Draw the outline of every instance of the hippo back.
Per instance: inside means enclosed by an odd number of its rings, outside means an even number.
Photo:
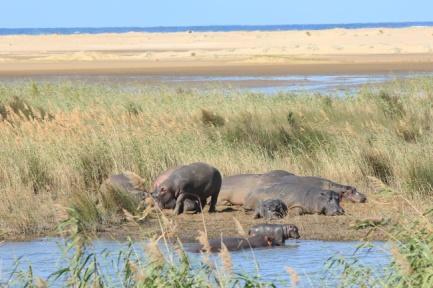
[[[253,189],[255,189],[259,181],[261,174],[240,174],[238,175],[228,176],[223,178],[221,187],[218,199],[219,199],[219,202],[228,202],[234,205],[243,205],[246,197]]]

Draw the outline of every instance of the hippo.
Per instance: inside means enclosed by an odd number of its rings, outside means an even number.
[[[247,238],[237,237],[224,237],[220,239],[213,239],[209,240],[210,250],[209,252],[220,252],[222,247],[221,242],[225,245],[229,251],[234,251],[246,249],[258,248],[267,247],[271,247],[276,246],[275,241],[271,238],[267,236],[263,235],[255,235]],[[186,250],[190,252],[205,252],[204,248],[200,243]]]
[[[286,239],[299,239],[300,237],[298,228],[294,225],[290,224],[260,224],[252,226],[249,230],[249,236],[258,236],[256,235],[266,236],[273,239],[276,245],[280,246],[284,244]]]
[[[243,205],[247,196],[251,191],[255,189],[263,183],[277,182],[281,177],[295,175],[291,173],[283,170],[273,170],[263,174],[242,174],[224,177],[222,183],[221,189],[219,195],[219,203],[228,203],[234,205]]]
[[[325,190],[315,186],[311,186],[300,183],[291,183],[289,184],[284,181],[272,184],[264,185],[252,191],[247,197],[243,206],[247,210],[255,210],[259,200],[275,199],[279,199],[285,203],[289,209],[297,208],[300,214],[323,214],[331,216],[344,214],[344,210],[340,205],[340,195],[332,190]]]
[[[159,186],[152,194],[157,199],[161,206],[165,206],[175,199],[175,203],[174,214],[177,215],[184,211],[184,201],[187,199],[197,200],[200,204],[200,211],[206,204],[206,200],[209,196],[211,198],[210,202],[209,213],[216,212],[215,208],[222,181],[222,177],[218,169],[202,162],[197,162],[191,164],[175,168],[165,180],[161,182]]]
[[[169,169],[160,175],[158,177],[154,182],[152,187],[152,191],[158,190],[161,184],[161,183],[165,181],[175,170],[181,167],[182,166],[177,166],[179,167]],[[194,213],[200,212],[200,203],[195,199],[185,199],[184,204],[184,211],[191,211],[196,212]],[[156,202],[161,209],[174,209],[176,205],[176,199],[173,198],[168,202],[163,205],[157,201]]]
[[[351,186],[339,184],[330,180],[319,177],[311,176],[298,176],[292,175],[292,176],[281,178],[280,181],[284,181],[287,185],[305,185],[318,187],[325,190],[331,190],[339,194],[342,199],[346,199],[352,202],[359,203],[364,203],[367,199],[365,195],[359,192],[358,192],[356,188]]]
[[[288,209],[285,203],[279,199],[268,199],[266,200],[259,200],[255,209],[254,218],[254,219],[261,218],[269,219],[278,218],[283,218],[287,215]]]
[[[144,186],[144,181],[141,177],[136,174],[132,172],[126,172],[118,174],[112,175],[102,183],[100,190],[102,192],[107,191],[107,189],[117,189],[126,192],[134,198],[135,200],[140,201],[144,200],[148,195],[148,193]]]
[[[257,187],[260,178],[263,174],[240,174],[238,175],[228,176],[223,178],[218,200],[219,203],[228,203],[234,205],[243,205],[246,197],[248,193]]]

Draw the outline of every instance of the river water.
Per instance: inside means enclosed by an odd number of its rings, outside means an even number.
[[[380,274],[382,270],[390,261],[389,243],[381,242],[372,242],[372,247],[357,249],[360,243],[353,241],[344,242],[301,240],[289,240],[284,247],[239,251],[231,253],[234,271],[256,275],[257,267],[262,280],[270,281],[276,283],[278,287],[289,287],[290,277],[286,270],[287,266],[294,269],[299,276],[300,280],[298,287],[334,287],[338,280],[338,269],[330,270],[325,269],[325,262],[332,257],[343,257],[347,260],[358,259],[361,264],[371,267],[375,272]],[[64,242],[61,238],[45,238],[32,241],[20,242],[6,242],[0,248],[0,283],[7,283],[9,275],[14,267],[19,258],[19,267],[25,270],[31,263],[34,274],[45,278],[66,264],[62,249]],[[127,247],[127,243],[109,240],[95,240],[90,250],[98,254],[102,258],[109,250],[110,256],[102,263],[107,263],[106,268],[109,275],[111,267],[109,258],[115,259],[120,251]],[[190,257],[193,263],[199,263],[201,255],[192,253],[191,252]],[[144,246],[136,242],[133,246],[139,251],[143,251]],[[218,263],[220,259],[216,256],[212,258]],[[55,283],[61,287],[60,282]]]
[[[23,77],[11,76],[0,76],[0,83],[9,84],[13,83],[18,84],[25,82],[34,81],[38,83],[75,82],[117,87],[117,88],[131,92],[140,91],[145,87],[152,88],[158,88],[162,87],[202,90],[219,90],[223,89],[232,91],[262,93],[266,94],[287,93],[297,93],[301,92],[312,93],[318,93],[338,95],[353,94],[365,85],[375,85],[390,81],[427,76],[433,76],[431,72],[416,73],[412,72],[401,72],[399,73],[348,74],[340,74],[282,75],[231,76],[217,76],[191,75],[187,76],[177,75],[69,75],[43,75]]]

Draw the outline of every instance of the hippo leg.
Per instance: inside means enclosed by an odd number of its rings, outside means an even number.
[[[178,215],[182,213],[184,209],[184,206],[185,194],[182,193],[181,192],[176,201],[176,205],[174,211],[174,215]]]
[[[212,194],[210,204],[209,211],[207,212],[212,213],[216,212],[216,205],[218,197],[219,191],[219,189],[217,192]],[[206,202],[206,200],[201,203],[204,203],[205,205]]]

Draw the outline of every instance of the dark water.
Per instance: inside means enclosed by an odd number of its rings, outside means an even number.
[[[188,32],[186,31],[205,32],[246,31],[272,31],[295,30],[318,30],[340,28],[352,29],[361,28],[399,28],[417,26],[433,26],[433,22],[385,22],[381,23],[356,23],[334,24],[295,24],[273,25],[232,25],[210,26],[193,26],[159,27],[79,27],[57,28],[0,28],[0,35],[28,35],[55,34],[89,34],[112,33],[143,32],[159,33],[176,32]]]
[[[284,247],[265,249],[256,249],[253,254],[250,250],[232,252],[232,258],[234,271],[256,275],[256,262],[258,266],[259,272],[263,280],[275,282],[278,287],[289,287],[290,278],[286,271],[286,267],[290,267],[298,273],[300,278],[299,287],[334,287],[338,277],[338,271],[327,271],[323,264],[331,257],[343,257],[347,259],[353,258],[356,249],[360,243],[352,241],[348,242],[316,241],[301,240],[299,241],[289,240]],[[34,275],[46,277],[64,265],[66,261],[62,260],[61,239],[50,238],[24,242],[8,242],[0,247],[0,283],[7,281],[7,277],[15,263],[16,259],[20,258],[21,267],[25,269],[31,262]],[[372,267],[378,274],[390,261],[389,245],[384,242],[373,242],[373,248],[362,248],[355,254],[362,264]],[[91,250],[99,255],[110,252],[111,257],[105,258],[107,264],[102,268],[109,272],[113,266],[111,261],[116,258],[118,252],[126,247],[126,243],[102,240],[96,240]],[[190,254],[193,263],[198,263],[200,259],[200,254]],[[142,251],[143,243],[136,243],[135,247],[138,251]],[[219,259],[216,255],[213,259],[218,263]],[[112,282],[118,281],[114,275]]]

